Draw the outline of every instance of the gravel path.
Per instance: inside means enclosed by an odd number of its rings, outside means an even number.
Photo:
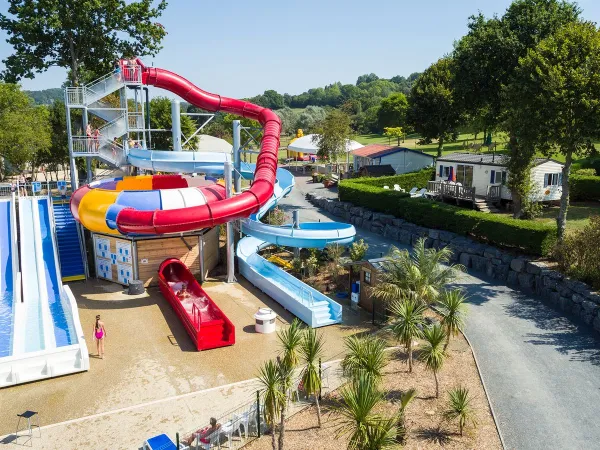
[[[476,275],[463,275],[457,284],[467,290],[471,304],[466,331],[479,362],[481,370],[507,449],[583,449],[600,448],[600,426],[597,421],[600,416],[600,341],[586,329],[578,327],[550,307],[536,299]],[[279,204],[284,210],[301,209],[301,221],[336,220],[315,208],[304,199],[304,194],[317,188],[323,190],[322,185],[307,184],[307,177],[297,176],[295,190]],[[386,252],[391,241],[373,233],[358,229],[358,237],[369,243],[368,257],[377,257]]]

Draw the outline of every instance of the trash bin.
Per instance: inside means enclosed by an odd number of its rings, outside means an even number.
[[[277,316],[275,312],[269,308],[260,308],[254,316],[255,320],[255,332],[265,334],[275,332],[276,328],[276,318]]]

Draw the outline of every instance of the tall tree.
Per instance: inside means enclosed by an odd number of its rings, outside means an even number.
[[[129,1],[121,0],[101,0],[91,1],[57,0],[38,1],[30,0],[9,0],[8,15],[0,14],[0,27],[10,35],[7,42],[13,46],[15,52],[3,61],[6,67],[2,75],[5,80],[12,82],[25,78],[31,78],[53,66],[69,69],[69,80],[72,85],[78,85],[83,81],[82,76],[94,77],[110,71],[116,58],[151,55],[155,55],[161,48],[160,44],[166,33],[164,27],[154,19],[160,17],[167,5],[166,0],[160,0],[155,8],[152,0]]]
[[[520,217],[527,202],[528,191],[530,187],[529,174],[534,152],[526,136],[517,136],[510,121],[506,122],[502,114],[510,108],[503,99],[503,88],[511,83],[520,58],[525,56],[528,50],[533,48],[543,39],[554,33],[565,24],[576,21],[580,13],[576,3],[560,0],[514,0],[502,17],[485,18],[482,13],[471,17],[468,26],[469,32],[456,43],[453,55],[456,75],[454,82],[457,102],[460,109],[468,113],[471,118],[477,118],[482,125],[484,131],[500,127],[505,129],[510,135],[509,148],[510,156],[508,185],[512,193],[515,217]]]
[[[564,239],[569,201],[569,184],[570,170],[574,155],[591,151],[593,147],[591,139],[600,136],[600,33],[593,23],[569,23],[546,39],[542,41],[521,60],[515,75],[515,82],[508,87],[508,97],[512,107],[531,112],[528,116],[520,113],[514,121],[517,132],[533,134],[537,139],[536,148],[548,154],[559,152],[565,156],[565,163],[562,172],[562,192],[560,210],[557,220],[559,241]]]
[[[318,148],[318,156],[322,159],[327,159],[332,162],[337,162],[340,156],[345,155],[348,141],[352,135],[352,130],[350,126],[350,117],[342,111],[334,109],[329,112],[319,127],[318,132],[312,139]]]
[[[453,61],[449,58],[442,58],[432,65],[420,76],[412,87],[410,99],[411,104],[409,113],[410,121],[417,132],[427,139],[438,139],[437,155],[441,157],[444,142],[456,133],[461,118],[460,109],[456,106],[453,88]]]
[[[382,100],[378,112],[378,125],[382,130],[388,127],[401,127],[405,125],[407,112],[409,106],[407,98],[403,93],[393,93]]]
[[[44,106],[35,106],[29,96],[20,90],[18,85],[5,83],[0,83],[0,155],[4,160],[4,165],[15,171],[22,171],[29,165],[33,165],[39,155],[48,151],[51,145],[50,126],[48,109]]]

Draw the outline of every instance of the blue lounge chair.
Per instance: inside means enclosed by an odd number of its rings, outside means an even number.
[[[176,445],[166,434],[162,434],[151,438],[145,441],[143,447],[144,450],[177,450]]]

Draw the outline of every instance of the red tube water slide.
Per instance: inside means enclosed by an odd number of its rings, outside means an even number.
[[[263,128],[263,135],[257,160],[254,179],[250,189],[237,196],[199,206],[169,210],[142,211],[131,209],[124,209],[119,212],[117,219],[118,228],[122,233],[159,234],[182,232],[215,226],[235,219],[247,217],[256,212],[272,196],[276,177],[281,127],[281,122],[278,116],[270,110],[245,101],[224,97],[204,91],[179,75],[163,69],[145,66],[138,58],[137,63],[142,67],[142,83],[164,89],[176,94],[186,101],[200,108],[215,112],[220,111],[258,121]]]

